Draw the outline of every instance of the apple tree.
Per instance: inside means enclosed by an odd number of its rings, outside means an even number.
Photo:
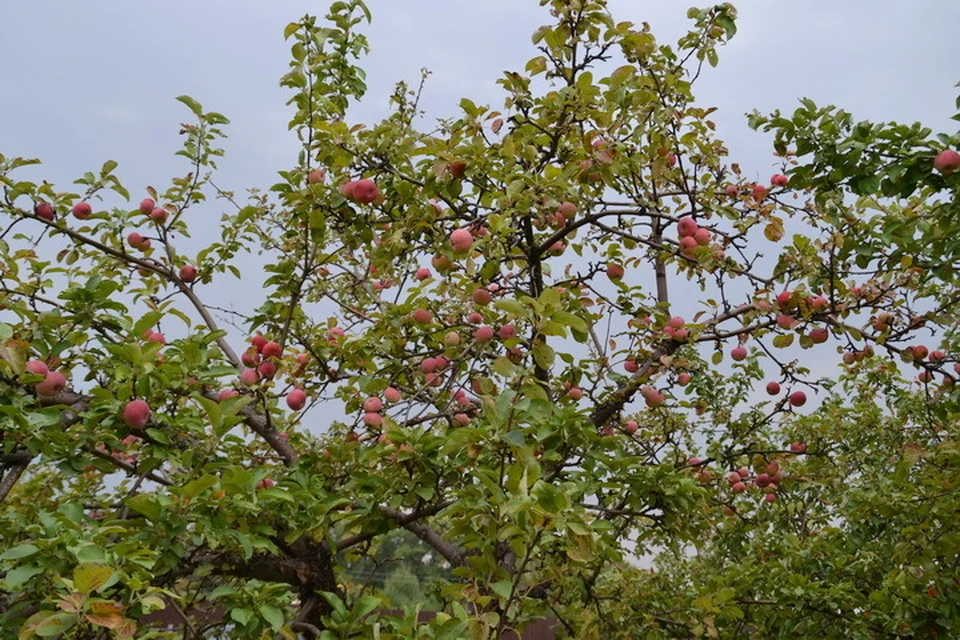
[[[647,26],[616,21],[601,0],[541,0],[552,20],[533,34],[534,58],[499,81],[505,101],[497,108],[462,99],[457,117],[424,125],[417,86],[399,82],[381,123],[354,123],[349,110],[363,98],[366,6],[361,0],[333,2],[324,22],[308,16],[286,27],[292,63],[283,77],[300,152],[270,189],[243,198],[218,188],[215,175],[228,120],[187,95],[179,98],[194,119],[180,129],[186,173],[160,186],[124,187],[111,160],[67,186],[29,178],[38,159],[0,155],[0,438],[0,631],[21,638],[500,638],[547,617],[559,638],[789,637],[808,638],[952,637],[960,633],[957,364],[960,138],[906,125],[857,122],[846,112],[804,101],[793,114],[751,115],[750,125],[772,135],[776,172],[768,179],[729,160],[708,108],[694,101],[693,84],[737,30],[731,4],[689,10],[690,30],[673,46],[658,41]],[[427,586],[437,615],[426,623],[350,568],[374,564],[403,529],[438,566]],[[245,295],[230,310],[214,302],[239,281]]]

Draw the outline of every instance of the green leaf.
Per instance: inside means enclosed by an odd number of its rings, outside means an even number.
[[[188,107],[198,118],[202,117],[202,108],[199,102],[190,97],[186,95],[182,95],[177,97],[176,99]]]
[[[35,634],[40,637],[52,637],[61,635],[75,625],[77,619],[75,614],[65,613],[57,613],[44,619],[35,629]]]
[[[193,498],[216,484],[218,479],[215,476],[207,475],[190,482],[185,485],[182,490],[184,496],[188,498]]]
[[[0,560],[8,560],[19,559],[31,556],[38,552],[39,548],[31,544],[22,544],[8,550],[0,556]]]
[[[33,565],[28,565],[15,568],[7,572],[4,580],[7,591],[15,591],[30,580],[33,577],[44,572],[43,568]]]
[[[280,609],[272,605],[266,604],[259,605],[259,610],[263,618],[270,624],[274,631],[280,629],[284,623],[284,614]]]
[[[126,505],[155,523],[159,522],[161,517],[161,507],[154,496],[146,494],[139,494],[126,500]]]
[[[352,610],[352,614],[355,620],[360,620],[381,606],[381,601],[378,597],[366,595],[359,598]]]
[[[510,596],[513,588],[513,584],[511,580],[502,580],[490,584],[490,589],[498,596],[503,599],[508,599]]]
[[[230,609],[230,618],[242,626],[246,626],[252,620],[254,615],[252,610],[241,607]]]

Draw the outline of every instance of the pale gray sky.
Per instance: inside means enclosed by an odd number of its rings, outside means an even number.
[[[286,93],[276,84],[288,61],[282,26],[308,12],[324,13],[327,0],[278,2],[225,0],[145,2],[102,0],[95,2],[0,2],[0,75],[4,96],[0,102],[0,153],[43,157],[49,177],[63,182],[100,165],[107,157],[120,161],[120,174],[134,195],[183,169],[172,155],[179,143],[177,124],[189,114],[173,97],[186,93],[232,119],[221,181],[233,188],[272,185],[276,171],[295,162],[295,141],[286,131]],[[869,0],[740,0],[739,34],[721,53],[721,66],[704,74],[697,93],[703,102],[721,107],[718,119],[735,160],[765,178],[772,164],[766,139],[747,130],[742,114],[750,110],[793,109],[801,95],[840,105],[867,119],[922,121],[939,130],[950,129],[955,84],[960,78],[959,3],[952,0],[915,0],[909,3]],[[433,70],[423,105],[434,115],[451,115],[460,96],[499,105],[501,95],[494,83],[504,69],[520,69],[534,53],[529,33],[551,19],[536,0],[483,0],[453,2],[436,0],[368,0],[375,20],[366,30],[373,49],[368,61],[370,91],[365,108],[355,115],[367,119],[382,114],[395,80],[415,81],[421,66]],[[616,19],[651,22],[660,41],[671,41],[686,29],[686,2],[609,1]]]

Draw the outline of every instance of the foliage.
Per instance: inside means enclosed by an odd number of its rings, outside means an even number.
[[[286,27],[292,63],[283,79],[302,152],[271,189],[242,202],[212,181],[228,119],[186,96],[179,98],[197,120],[181,129],[188,170],[134,209],[111,161],[77,179],[75,190],[20,178],[34,159],[0,156],[4,230],[0,236],[0,502],[1,629],[6,637],[125,638],[495,638],[543,617],[555,619],[559,638],[775,637],[804,638],[956,637],[960,632],[957,408],[957,173],[935,173],[932,156],[960,141],[916,125],[854,123],[851,114],[805,101],[792,115],[750,116],[751,126],[771,133],[784,173],[758,184],[727,158],[708,109],[694,102],[692,84],[737,29],[730,4],[690,10],[691,29],[674,47],[658,42],[647,26],[615,21],[601,1],[543,0],[555,21],[534,33],[535,58],[499,80],[506,97],[501,110],[462,99],[458,117],[420,131],[419,91],[399,84],[384,122],[352,124],[349,109],[365,95],[361,25],[371,17],[361,0],[334,2],[324,23],[308,16]],[[387,614],[399,580],[365,583],[349,570],[390,558],[399,528],[417,536],[451,571],[403,569],[429,589],[439,614],[421,623],[414,608]],[[259,292],[258,306],[240,314],[252,343],[237,350],[236,314],[209,305],[207,294],[241,276],[246,299]],[[161,611],[176,628],[163,630],[146,616]],[[223,209],[218,232],[209,227],[209,212]]]

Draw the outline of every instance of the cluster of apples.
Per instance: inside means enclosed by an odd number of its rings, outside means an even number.
[[[45,362],[38,360],[32,360],[26,363],[26,372],[36,375],[45,376],[43,380],[35,384],[34,389],[39,396],[48,397],[54,397],[58,395],[66,389],[66,378],[61,372],[54,370],[50,370],[48,366]]]
[[[767,464],[761,472],[753,474],[745,467],[729,472],[726,476],[726,480],[733,494],[739,494],[758,487],[762,492],[764,501],[771,503],[777,500],[776,490],[783,480],[783,475],[778,462],[773,461]]]
[[[241,356],[241,362],[247,368],[240,372],[239,381],[243,386],[251,387],[257,384],[262,380],[272,379],[277,373],[279,363],[283,354],[283,348],[279,343],[269,340],[261,334],[256,334],[250,338],[251,345]],[[307,397],[305,390],[299,387],[295,387],[287,393],[285,400],[288,407],[296,412],[300,410],[306,405]],[[309,361],[309,355],[305,353],[299,353],[296,358],[299,368],[297,373],[302,375]],[[220,392],[218,397],[222,401],[238,395],[238,391],[231,389],[225,389]]]
[[[380,190],[372,179],[367,178],[354,181],[348,181],[341,186],[341,193],[348,199],[359,204],[370,204],[376,202],[381,196]]]

